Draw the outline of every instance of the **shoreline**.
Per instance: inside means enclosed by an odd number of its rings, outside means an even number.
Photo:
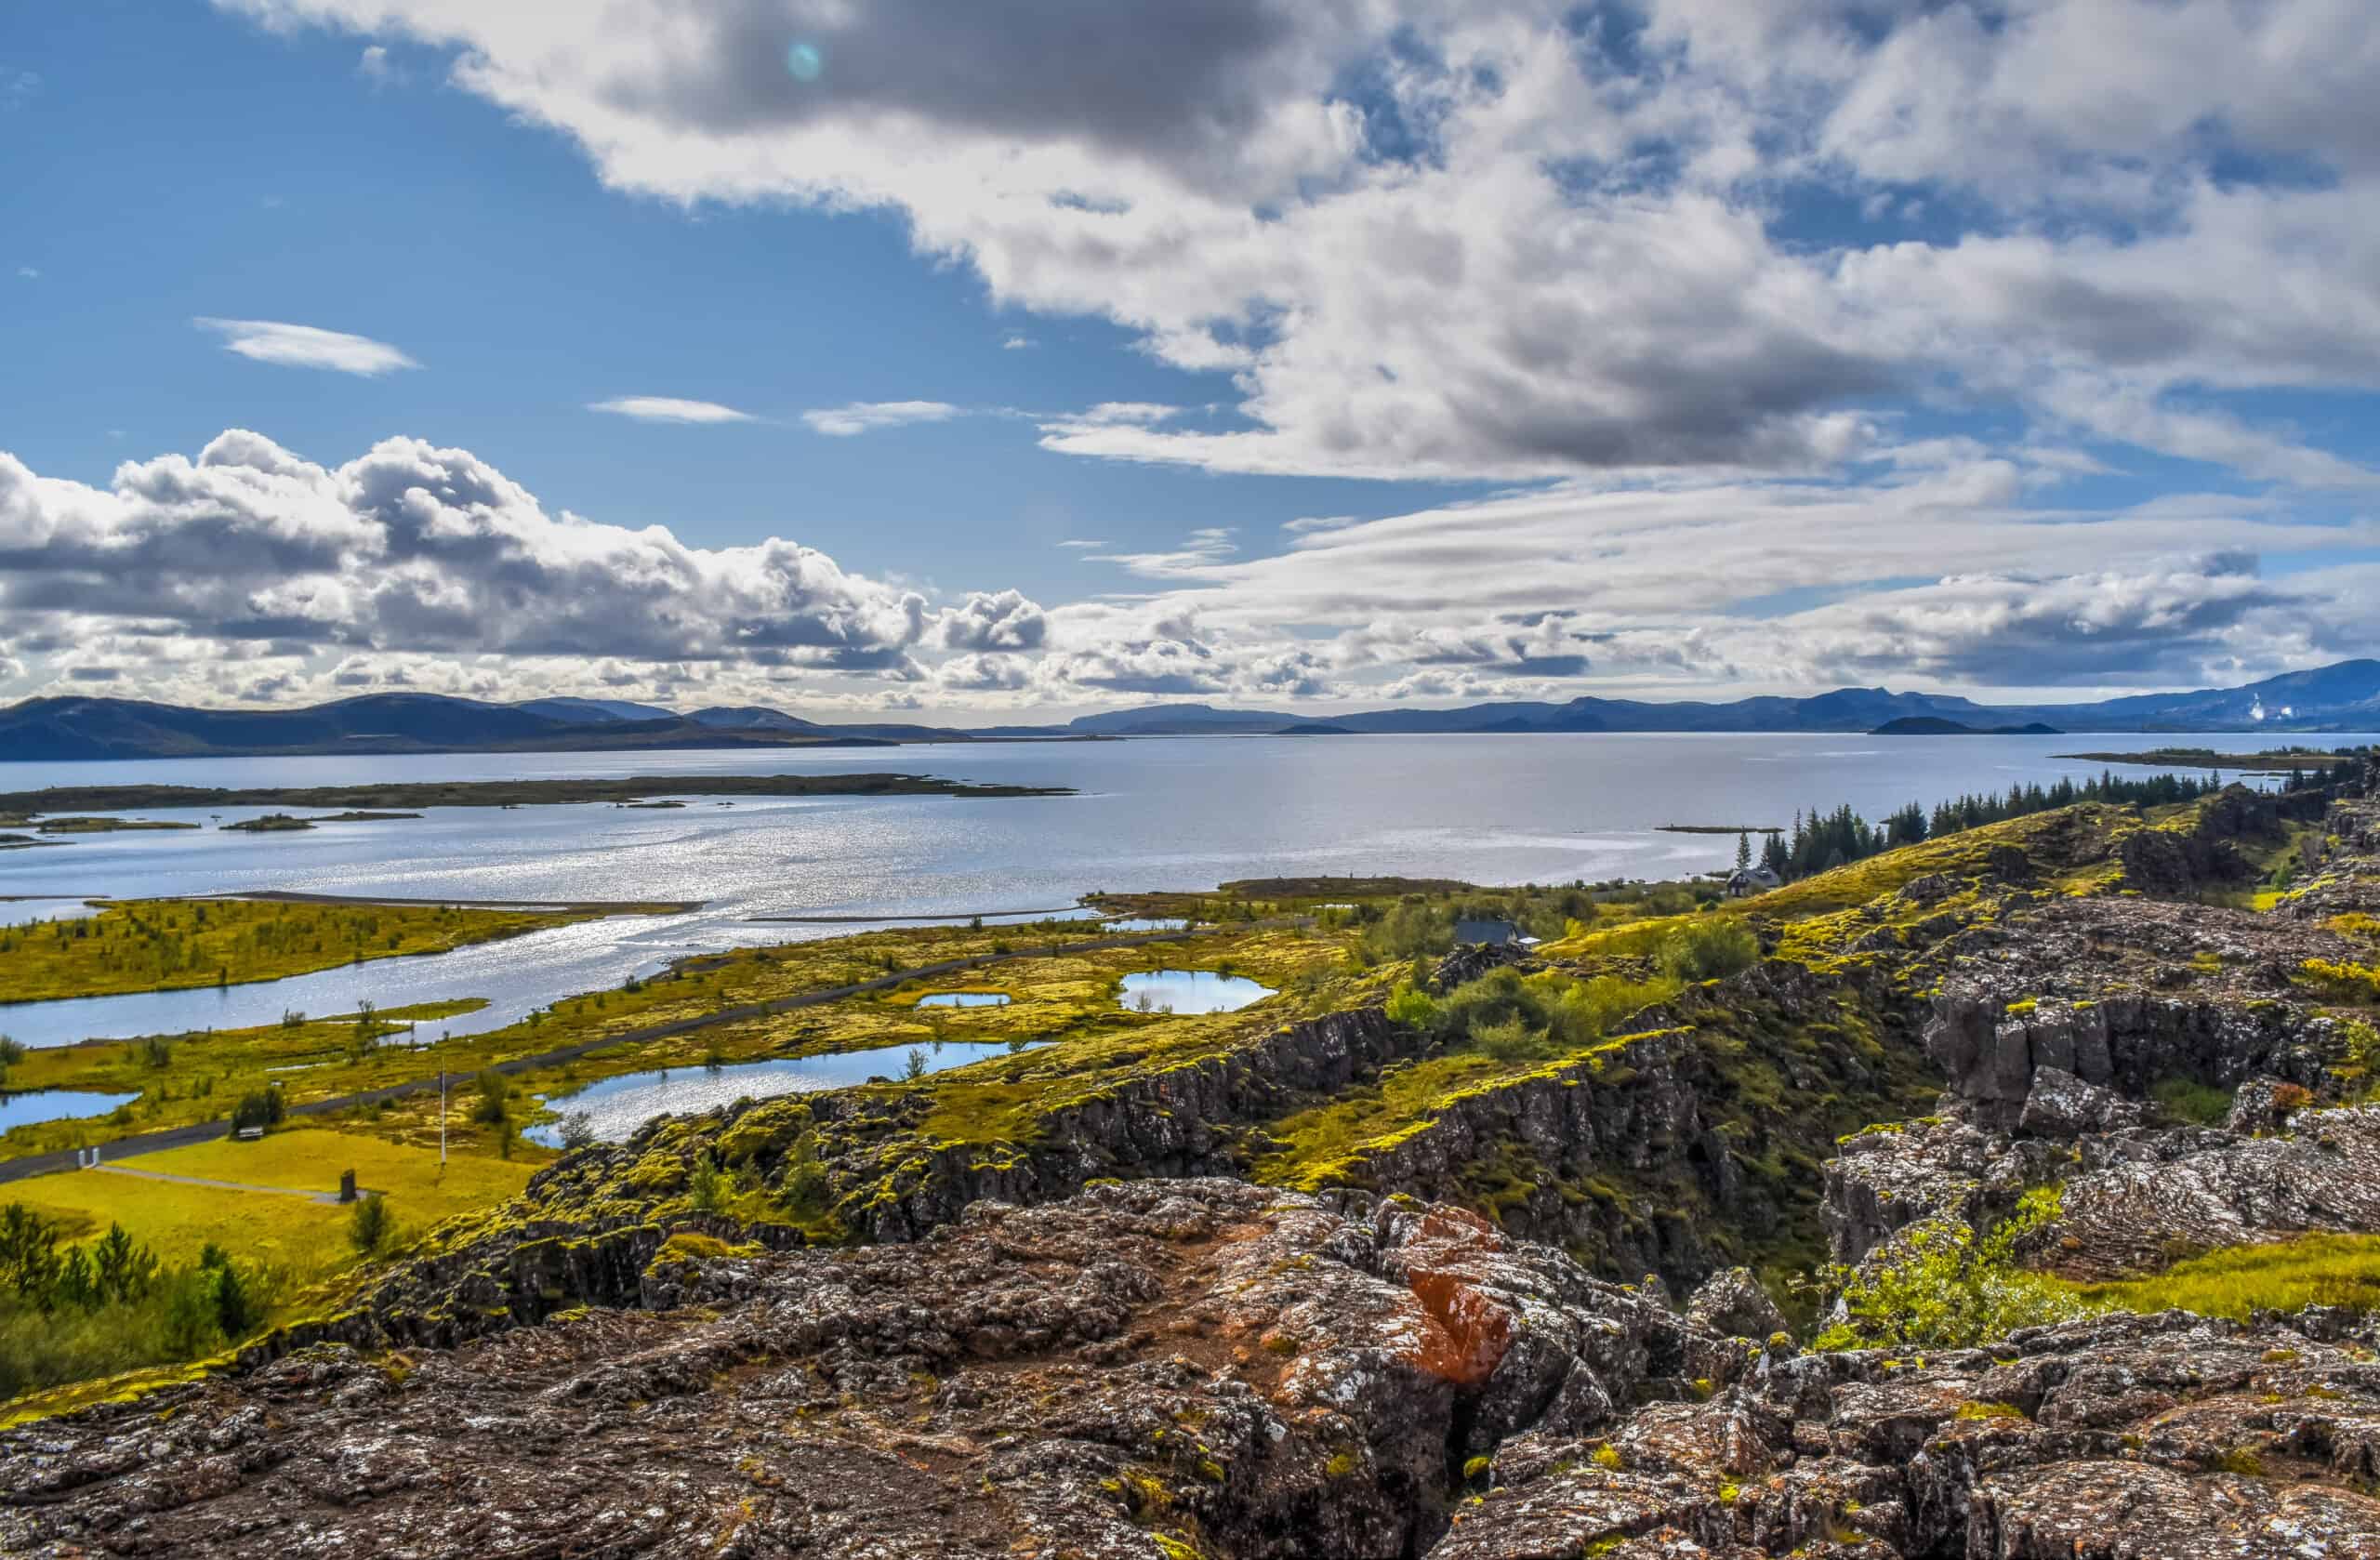
[[[634,802],[660,797],[848,797],[940,796],[972,799],[1077,795],[1072,787],[977,783],[903,773],[869,772],[846,774],[766,775],[665,775],[438,782],[421,781],[318,787],[213,787],[173,785],[76,786],[0,794],[0,813],[29,816],[147,810],[245,807],[387,810],[430,807],[509,807],[598,802]]]

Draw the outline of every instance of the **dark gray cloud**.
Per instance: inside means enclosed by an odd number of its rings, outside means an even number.
[[[1076,139],[1171,162],[1190,152],[1228,155],[1284,95],[1322,90],[1337,56],[1371,36],[1382,7],[1341,0],[1171,0],[1157,6],[1120,6],[1099,0],[1004,0],[998,5],[950,5],[942,0],[873,0],[862,6],[800,0],[728,0],[678,15],[674,44],[599,88],[616,112],[714,135],[747,135],[765,128],[888,113],[917,117],[955,130],[1031,139]],[[813,49],[817,72],[810,81],[790,66],[790,50]]]

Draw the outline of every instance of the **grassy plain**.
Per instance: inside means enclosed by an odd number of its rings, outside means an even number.
[[[26,922],[0,928],[0,1003],[269,981],[377,958],[436,953],[589,919],[585,914],[457,908],[432,905],[320,904],[221,899],[122,901],[82,919]]]

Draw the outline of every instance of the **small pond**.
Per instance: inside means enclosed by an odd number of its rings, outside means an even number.
[[[1275,994],[1274,990],[1245,977],[1203,971],[1161,970],[1123,976],[1121,1003],[1127,1010],[1197,1013],[1236,1011]]]
[[[947,1042],[879,1048],[836,1054],[708,1066],[701,1064],[623,1075],[596,1082],[572,1094],[549,1097],[548,1104],[562,1115],[585,1110],[601,1142],[623,1142],[646,1121],[662,1115],[689,1115],[717,1108],[746,1097],[759,1099],[858,1085],[874,1077],[899,1078],[906,1074],[911,1051],[919,1052],[929,1074],[1022,1050],[1004,1043]],[[549,1146],[561,1146],[560,1123],[529,1128],[522,1135]]]
[[[1104,921],[1102,930],[1117,932],[1145,932],[1188,931],[1192,923],[1185,919],[1143,918],[1119,918]]]
[[[1007,994],[982,992],[950,992],[933,994],[919,998],[915,1005],[919,1008],[979,1008],[1006,1006],[1012,1001]]]
[[[0,1130],[57,1120],[105,1115],[139,1098],[138,1092],[120,1093],[55,1090],[0,1092]]]

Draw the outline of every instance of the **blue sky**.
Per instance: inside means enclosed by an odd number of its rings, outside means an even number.
[[[2252,14],[2211,0],[2033,0],[2005,7],[1685,0],[1567,8],[1489,0],[1197,0],[1159,15],[1041,0],[951,15],[924,1],[726,0],[690,24],[656,0],[603,12],[426,0],[22,7],[0,38],[0,697],[74,689],[265,703],[398,686],[1010,718],[1170,696],[1276,705],[1808,690],[1849,681],[2048,696],[2239,680],[2369,651],[2380,443],[2380,114],[2367,99],[2380,46],[2350,0],[2282,0]],[[657,397],[701,403],[711,421],[655,420]]]
[[[1412,493],[1371,482],[1256,479],[1066,458],[1038,449],[1031,419],[979,415],[856,439],[822,438],[798,421],[802,409],[901,399],[1055,412],[1109,402],[1230,402],[1228,376],[1171,370],[1133,349],[1130,335],[1099,319],[1045,319],[992,305],[978,276],[915,256],[898,214],[701,206],[606,192],[562,137],[520,129],[486,101],[442,86],[435,56],[407,51],[401,83],[361,77],[356,39],[315,30],[278,34],[202,7],[99,1],[29,8],[5,45],[7,67],[41,77],[0,126],[14,166],[0,212],[14,279],[2,317],[21,361],[73,368],[9,394],[4,446],[42,473],[99,483],[126,456],[195,450],[226,427],[253,428],[316,458],[340,459],[395,431],[474,449],[551,504],[630,527],[662,523],[700,546],[793,535],[856,569],[956,586],[991,576],[1041,597],[1114,588],[1116,571],[1056,542],[1091,536],[1145,552],[1218,522],[1270,530],[1302,514],[1393,514],[1413,507]],[[189,324],[193,317],[294,320],[398,344],[423,369],[340,382],[237,359]],[[588,403],[634,393],[710,399],[772,420],[719,429],[638,425],[587,411]]]

